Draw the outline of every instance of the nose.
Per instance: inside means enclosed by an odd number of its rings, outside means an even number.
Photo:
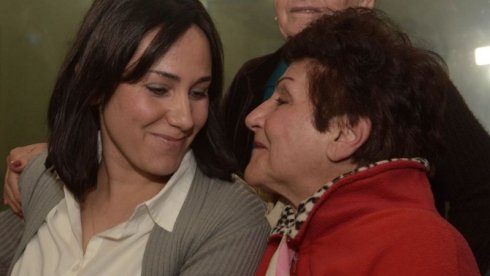
[[[246,118],[245,121],[246,126],[252,131],[256,131],[263,126],[265,118],[265,116],[268,112],[267,113],[268,108],[268,104],[269,100],[262,103],[262,104],[258,106],[249,113]]]
[[[184,132],[191,130],[193,128],[194,124],[192,113],[192,109],[190,101],[188,97],[187,93],[175,93],[170,107],[166,115],[168,123],[172,126],[178,128]]]

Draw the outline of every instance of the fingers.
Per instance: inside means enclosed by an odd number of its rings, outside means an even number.
[[[19,173],[12,171],[8,165],[5,179],[3,193],[4,200],[4,204],[10,206],[13,212],[20,217],[23,217],[22,209],[21,205],[20,194],[18,186],[18,179]]]
[[[17,173],[21,173],[25,166],[25,164],[21,161],[23,160],[15,160],[8,162],[8,166],[10,170]]]
[[[21,217],[23,216],[19,190],[18,187],[19,173],[15,172],[11,170],[11,162],[8,162],[9,166],[7,166],[7,170],[5,174],[5,180],[3,190],[3,203],[11,208],[13,213]],[[8,161],[8,156],[7,159]]]
[[[21,156],[18,158],[13,158],[10,160],[17,160],[17,159],[23,162],[23,164],[27,164],[30,160],[39,154],[48,147],[47,143],[38,143],[30,145],[23,147],[19,147],[12,150],[13,153]]]
[[[7,157],[7,162],[10,171],[17,173],[21,173],[27,163],[40,153],[47,148],[47,143],[36,143],[38,144],[27,145],[29,146],[17,147],[12,149]]]
[[[19,178],[20,173],[21,173],[25,166],[20,160],[16,160],[11,162],[10,162],[9,166],[10,172],[7,172],[7,182],[5,183],[12,183],[9,187],[11,190],[13,196],[13,200],[18,201],[20,206],[21,196],[18,184]]]

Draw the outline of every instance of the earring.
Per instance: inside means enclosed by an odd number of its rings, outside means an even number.
[[[98,130],[97,135],[97,157],[98,163],[100,163],[102,159],[102,145],[101,136],[101,132],[102,131]]]
[[[278,19],[276,15],[274,18],[274,21],[277,21]]]

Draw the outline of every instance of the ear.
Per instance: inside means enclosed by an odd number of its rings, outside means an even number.
[[[375,0],[360,0],[359,5],[361,7],[369,8],[373,8],[374,6]]]
[[[361,117],[353,127],[345,116],[333,122],[329,131],[332,135],[326,150],[327,158],[334,163],[348,159],[363,145],[370,135],[371,129],[371,121],[367,118]]]

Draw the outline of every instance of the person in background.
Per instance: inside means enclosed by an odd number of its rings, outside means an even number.
[[[209,15],[199,0],[95,0],[85,17],[58,77],[51,98],[48,113],[50,134],[48,150],[36,157],[25,169],[19,181],[22,192],[23,221],[7,209],[0,214],[0,275],[65,275],[73,273],[81,275],[253,275],[264,250],[270,228],[264,216],[265,205],[245,184],[231,178],[237,166],[224,144],[218,113],[222,92],[223,67],[221,42]]]
[[[380,12],[364,8],[350,8],[321,18],[285,43],[283,52],[288,68],[278,81],[273,95],[253,110],[246,118],[246,125],[254,134],[252,157],[245,171],[245,177],[249,183],[280,195],[287,204],[269,240],[269,244],[258,271],[258,275],[479,275],[478,268],[468,244],[458,231],[439,215],[435,207],[428,178],[431,162],[438,157],[441,145],[440,134],[448,89],[453,86],[444,68],[442,59],[432,52],[413,47],[407,35],[395,28],[386,16]]]
[[[482,273],[489,269],[490,259],[490,136],[474,116],[456,87],[450,86],[446,92],[448,104],[445,112],[441,134],[445,149],[432,164],[433,170],[430,180],[438,211],[450,221],[465,237],[474,253]],[[253,142],[253,134],[245,125],[245,116],[270,96],[274,90],[276,82],[288,66],[281,57],[283,49],[279,48],[276,52],[250,60],[243,65],[236,75],[230,86],[223,103],[225,130],[241,169],[243,171],[250,159]],[[349,7],[362,7],[373,8],[375,0],[314,0],[310,1],[288,0],[274,0],[275,12],[279,29],[285,40],[295,35],[316,18],[323,14]],[[272,199],[266,194],[265,198]]]

